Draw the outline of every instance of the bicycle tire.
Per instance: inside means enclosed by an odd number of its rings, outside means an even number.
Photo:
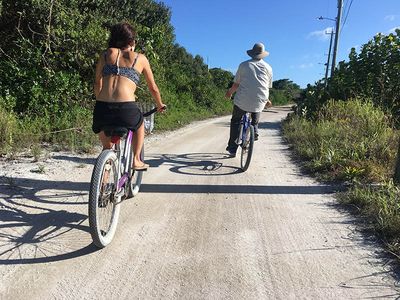
[[[250,164],[251,158],[252,158],[254,142],[254,126],[250,125],[247,129],[245,142],[243,140],[240,146],[241,148],[241,168],[243,172],[247,170]]]
[[[118,174],[117,157],[114,151],[110,150],[104,150],[99,156],[94,167],[90,184],[89,201],[89,220],[90,232],[94,243],[98,248],[103,248],[111,242],[115,234],[118,222],[120,210],[119,199],[113,199],[117,182]],[[109,181],[111,178],[111,182],[108,182],[105,187],[106,191],[100,192],[103,184],[103,174],[108,165],[110,168]]]
[[[136,196],[139,192],[143,176],[143,171],[136,171],[131,168],[131,175],[129,185],[129,190],[128,197],[131,198]],[[143,145],[140,156],[142,161],[144,161],[144,145]],[[130,161],[132,164],[132,159]]]

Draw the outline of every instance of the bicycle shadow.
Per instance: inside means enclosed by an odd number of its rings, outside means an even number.
[[[11,184],[6,182],[3,177],[0,181],[0,206],[0,265],[45,263],[69,259],[89,254],[98,249],[93,245],[89,233],[89,227],[84,223],[87,219],[87,198],[86,200],[88,184],[69,182],[71,185],[62,182],[59,189],[54,188],[61,182],[30,179],[17,179]],[[67,188],[72,191],[70,194]]]
[[[187,153],[185,154],[171,154],[149,155],[150,158],[144,160],[152,167],[159,167],[162,165],[168,165],[171,172],[185,175],[204,176],[222,176],[231,175],[244,172],[236,166],[221,162],[231,158],[229,155],[221,153]]]
[[[226,193],[239,194],[295,194],[304,195],[331,194],[340,190],[341,186],[331,185],[318,185],[296,186],[284,185],[280,186],[272,185],[224,185],[192,184],[165,184],[161,183],[153,184],[147,184],[145,183],[141,185],[141,193],[203,193],[222,194]],[[229,164],[231,156],[221,153],[187,153],[185,154],[172,154],[150,155],[146,161],[152,167],[168,166],[171,172],[184,175],[199,176],[220,176],[233,175],[243,173],[242,169],[236,166]]]

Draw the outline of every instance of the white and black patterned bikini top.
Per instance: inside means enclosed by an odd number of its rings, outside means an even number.
[[[139,84],[140,80],[140,74],[134,67],[137,61],[139,54],[136,57],[131,67],[120,67],[119,64],[119,60],[120,52],[121,52],[118,48],[118,54],[116,62],[116,64],[105,64],[102,71],[103,75],[104,76],[113,75],[117,75],[126,77],[131,80],[137,85]],[[106,54],[104,54],[105,58],[106,61]]]

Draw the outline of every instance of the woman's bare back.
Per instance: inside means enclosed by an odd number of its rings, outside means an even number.
[[[99,60],[99,64],[97,72],[101,71],[102,79],[101,90],[97,97],[98,100],[108,102],[112,102],[135,101],[135,92],[137,84],[128,77],[115,74],[111,74],[106,76],[103,75],[103,69],[106,64],[113,66],[118,65],[119,68],[131,68],[134,64],[134,70],[139,76],[143,70],[143,62],[141,58],[141,55],[136,52],[128,50],[121,50],[117,48],[108,48],[102,59]]]

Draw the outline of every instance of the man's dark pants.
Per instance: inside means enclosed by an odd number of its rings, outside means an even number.
[[[246,112],[238,107],[239,106],[234,105],[232,115],[230,126],[230,136],[228,144],[227,151],[231,152],[232,153],[236,153],[236,152],[238,145],[234,142],[237,140],[239,133],[240,122],[242,117]],[[251,116],[252,119],[251,124],[254,126],[255,136],[258,136],[258,125],[260,117],[260,113],[258,111],[257,113],[253,112],[252,111]]]

